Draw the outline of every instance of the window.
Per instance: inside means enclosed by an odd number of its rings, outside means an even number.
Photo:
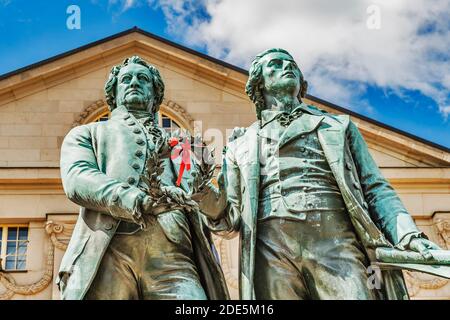
[[[161,113],[159,119],[159,123],[161,127],[165,129],[169,133],[177,129],[179,129],[181,128],[179,124],[167,115]]]
[[[5,270],[26,270],[26,259],[28,240],[28,226],[16,226],[10,225],[8,226],[0,226],[0,256],[2,263],[2,268]]]
[[[99,122],[106,121],[108,120],[110,116],[110,112],[108,111],[107,111],[103,113],[96,117],[96,119],[92,122]]]

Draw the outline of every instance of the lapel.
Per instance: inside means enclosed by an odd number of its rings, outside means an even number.
[[[336,118],[328,117],[326,116],[318,130],[318,137],[320,142],[326,158],[333,172],[338,183],[345,181],[344,176],[344,153],[345,139],[346,125],[340,122]]]
[[[256,227],[258,208],[258,200],[260,179],[259,140],[260,122],[258,121],[249,127],[243,136],[235,140],[235,153],[248,158],[240,162],[239,168],[241,176],[241,182],[247,188],[246,196],[242,197],[241,202],[241,222],[240,226],[241,240],[240,267],[240,295],[242,299],[254,299],[254,285],[253,281],[255,269],[254,265],[255,261]],[[240,149],[239,153],[237,148]]]
[[[345,137],[347,128],[350,120],[349,116],[339,116],[339,118],[331,117],[326,117],[318,131],[319,140],[321,144],[322,148],[330,166],[345,202],[353,223],[361,239],[366,247],[383,246],[391,246],[385,238],[376,226],[368,214],[362,208],[358,203],[358,201],[348,187],[345,179],[344,164]]]
[[[123,106],[120,106],[113,110],[111,114],[111,119],[114,120],[118,121],[124,124],[130,130],[128,131],[132,131],[132,128],[133,127],[129,126],[128,122],[134,122],[145,134],[147,137],[147,130],[139,120]],[[148,143],[148,139],[146,139],[146,146]]]
[[[240,146],[245,147],[248,152],[248,164],[247,168],[241,168],[241,172],[247,187],[248,191],[251,213],[252,213],[251,217],[248,217],[248,221],[245,222],[252,225],[256,222],[250,220],[256,219],[257,213],[260,177],[259,144],[259,133],[260,127],[259,120],[250,126],[242,138],[245,138],[245,143],[240,144]]]
[[[153,141],[149,136],[149,133],[140,120],[139,120],[123,106],[121,106],[114,109],[111,114],[111,121],[110,125],[116,134],[116,130],[120,130],[123,132],[123,136],[127,139],[123,142],[126,146],[130,153],[128,156],[128,159],[135,159],[135,152],[137,148],[144,148],[146,156],[144,162],[144,167],[148,156],[148,152],[154,152],[155,148]],[[142,139],[145,143],[141,145],[136,144],[138,139]],[[137,127],[142,131],[139,133],[134,133],[133,131]],[[111,134],[109,139],[114,139],[114,135]],[[121,157],[118,154],[117,157]],[[130,124],[134,122],[131,126]]]
[[[278,148],[282,147],[287,143],[291,141],[301,135],[312,131],[316,129],[323,120],[324,120],[325,116],[321,115],[313,115],[306,113],[304,113],[290,124],[283,133],[280,138]]]
[[[287,143],[301,135],[312,131],[316,129],[324,119],[325,117],[322,113],[310,107],[306,103],[302,103],[297,107],[305,112],[300,117],[295,120],[286,128],[280,125],[278,121],[274,120],[271,121],[260,130],[260,136],[278,142],[277,148],[281,148]]]
[[[111,119],[123,119],[124,117],[124,116],[128,115],[132,116],[124,106],[118,106],[120,107],[116,107],[111,113]]]
[[[286,129],[285,127],[281,126],[277,120],[275,120],[268,123],[265,126],[259,130],[259,136],[265,138],[278,142]]]

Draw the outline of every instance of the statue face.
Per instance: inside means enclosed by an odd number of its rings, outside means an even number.
[[[121,68],[118,76],[118,80],[116,88],[116,102],[118,106],[125,105],[128,110],[146,110],[151,111],[154,101],[154,92],[152,76],[148,68],[141,65],[132,63]]]
[[[262,68],[262,74],[264,81],[264,92],[269,95],[276,96],[283,94],[291,95],[296,97],[300,90],[301,73],[295,61],[287,54],[280,52],[274,52],[263,56],[261,60]]]

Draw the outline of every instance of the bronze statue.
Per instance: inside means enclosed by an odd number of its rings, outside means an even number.
[[[258,120],[249,127],[235,129],[226,148],[222,169],[218,177],[219,189],[210,184],[210,192],[198,197],[201,210],[208,216],[206,220],[211,230],[225,237],[232,237],[236,230],[240,236],[240,294],[242,299],[407,299],[408,295],[401,270],[382,270],[380,279],[371,281],[371,264],[377,264],[376,248],[387,248],[417,252],[424,260],[432,258],[431,252],[440,248],[427,239],[419,230],[391,186],[381,174],[355,124],[345,115],[332,115],[302,101],[307,89],[307,83],[292,56],[284,49],[269,49],[256,56],[250,68],[246,91],[255,105]]]
[[[61,152],[61,173],[64,189],[69,199],[81,206],[80,214],[71,239],[62,261],[57,281],[63,299],[228,299],[228,294],[223,275],[214,253],[210,235],[205,229],[201,217],[194,211],[187,214],[184,209],[190,201],[187,196],[188,186],[185,180],[181,186],[184,190],[175,186],[176,169],[169,156],[168,137],[165,131],[157,125],[156,116],[164,94],[164,84],[157,69],[136,56],[127,59],[120,65],[113,67],[105,87],[106,99],[112,113],[109,121],[86,124],[72,129],[64,140]],[[157,185],[147,185],[155,180]],[[155,195],[162,195],[156,200]]]

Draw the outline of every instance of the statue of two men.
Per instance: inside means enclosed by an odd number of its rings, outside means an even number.
[[[307,84],[291,55],[283,49],[270,49],[258,55],[252,63],[246,91],[255,105],[258,120],[248,128],[235,128],[224,154],[223,165],[218,177],[219,188],[208,182],[206,190],[193,196],[199,203],[197,210],[185,211],[185,204],[193,191],[185,183],[179,188],[174,184],[177,170],[169,156],[156,146],[167,145],[168,137],[154,119],[163,97],[164,85],[157,70],[138,57],[128,58],[120,65],[113,68],[105,88],[107,101],[112,113],[111,120],[76,127],[64,139],[61,156],[61,171],[64,189],[69,199],[81,206],[80,215],[59,272],[58,281],[64,299],[227,299],[228,295],[223,275],[216,257],[208,229],[224,238],[240,234],[240,295],[242,299],[403,299],[408,297],[401,271],[395,270],[383,271],[379,291],[368,286],[368,267],[375,259],[375,248],[382,247],[416,251],[426,256],[427,250],[438,248],[419,231],[393,189],[383,177],[372,158],[360,133],[348,116],[331,115],[303,102]],[[161,205],[146,192],[141,177],[148,168],[145,160],[157,153],[161,155],[163,168],[160,179],[161,188],[172,200],[173,206]]]

